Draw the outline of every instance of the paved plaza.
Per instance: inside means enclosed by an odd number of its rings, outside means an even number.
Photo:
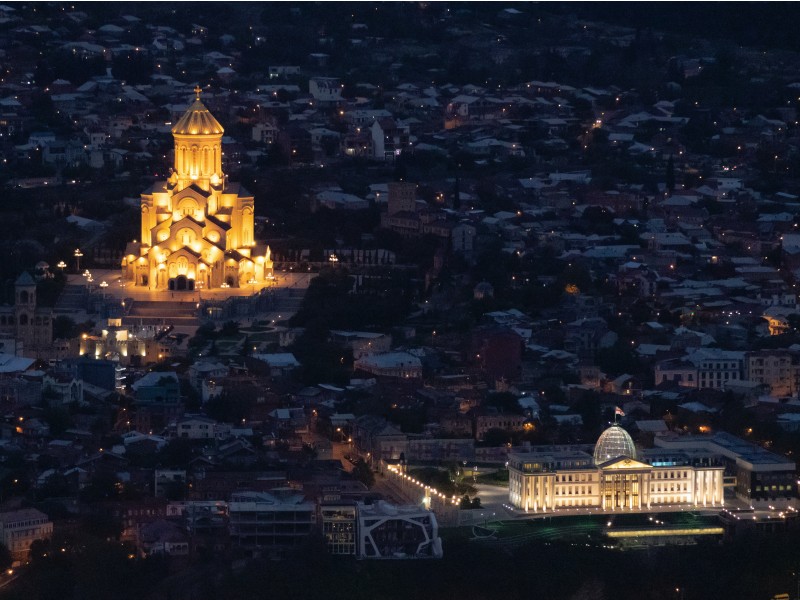
[[[157,291],[135,286],[124,280],[120,269],[92,269],[77,273],[68,273],[66,285],[56,306],[56,313],[72,316],[77,321],[96,317],[91,311],[87,312],[87,296],[90,292],[95,299],[102,298],[106,304],[134,301],[134,305],[145,306],[148,318],[156,318],[166,322],[173,322],[177,329],[185,318],[192,314],[188,328],[179,327],[193,331],[200,322],[195,311],[201,302],[212,301],[221,302],[232,297],[248,297],[267,289],[275,292],[274,310],[252,316],[242,321],[243,326],[255,320],[279,321],[287,319],[298,310],[310,281],[317,274],[312,272],[299,273],[289,272],[277,272],[274,279],[240,288],[221,288],[186,291]],[[177,317],[180,312],[183,319]]]
[[[264,289],[289,290],[305,290],[316,273],[309,272],[305,273],[282,272],[276,273],[275,279],[238,288],[219,288],[188,291],[160,291],[134,286],[130,281],[124,282],[121,269],[90,269],[91,283],[84,274],[72,273],[67,275],[68,286],[83,286],[108,298],[114,298],[120,301],[127,298],[139,301],[160,302],[196,302],[202,299],[222,300],[234,296],[250,296]]]

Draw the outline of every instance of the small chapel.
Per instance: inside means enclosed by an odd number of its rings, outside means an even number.
[[[240,184],[230,182],[222,170],[222,140],[224,129],[200,99],[201,89],[196,87],[194,101],[171,129],[174,140],[174,165],[167,180],[158,181],[141,195],[141,238],[127,245],[122,265],[124,281],[135,286],[152,290],[189,291],[197,289],[233,288],[259,284],[273,277],[273,264],[269,246],[256,243],[254,236],[254,197]]]

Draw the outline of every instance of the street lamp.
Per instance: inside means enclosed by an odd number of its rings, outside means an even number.
[[[252,286],[251,289],[251,294],[254,294],[254,287],[257,282],[255,278],[251,278],[246,282]]]
[[[79,248],[76,248],[74,252],[74,258],[75,256],[77,262],[77,266],[76,268],[79,273],[80,271],[80,259],[83,255],[83,254]]]
[[[56,265],[57,267],[57,268],[61,269],[61,270],[63,274],[63,270],[67,267],[67,264],[62,260]]]
[[[106,289],[109,285],[104,279],[99,285],[102,291],[102,295],[103,301],[105,298],[105,291]]]

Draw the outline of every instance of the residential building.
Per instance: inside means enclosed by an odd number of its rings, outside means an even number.
[[[26,508],[14,511],[0,513],[0,538],[15,560],[26,560],[32,543],[37,540],[42,540],[50,538],[53,532],[53,524],[47,515],[34,508]]]
[[[407,352],[389,352],[389,353],[365,355],[355,361],[354,368],[362,370],[375,375],[386,377],[408,379],[422,378],[422,364],[419,358]]]
[[[332,330],[330,333],[332,342],[348,347],[352,349],[354,359],[358,359],[366,355],[386,353],[391,350],[392,336],[388,334],[368,332]]]
[[[179,420],[176,425],[176,435],[181,438],[194,440],[209,439],[215,439],[215,430],[217,423],[212,419],[200,416],[188,416]]]
[[[698,367],[698,388],[705,388],[724,389],[727,381],[743,380],[745,352],[727,351],[715,349],[699,349],[689,355],[688,360]]]
[[[314,100],[323,103],[339,103],[342,99],[342,85],[338,78],[328,77],[314,77],[309,80],[309,92]]]
[[[373,157],[378,159],[391,161],[401,154],[402,151],[410,146],[410,136],[408,128],[401,126],[393,119],[380,118],[374,121],[370,128],[372,139],[372,143]]]
[[[772,396],[793,396],[800,388],[798,381],[800,374],[800,368],[798,364],[797,355],[785,350],[763,350],[746,353],[746,371],[748,381],[768,385]]]

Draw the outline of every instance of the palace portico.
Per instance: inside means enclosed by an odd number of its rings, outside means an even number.
[[[127,245],[122,265],[124,279],[135,286],[152,290],[184,290],[244,287],[261,284],[273,275],[270,247],[254,241],[254,197],[239,184],[229,182],[222,170],[222,144],[223,128],[200,100],[201,89],[197,87],[195,101],[171,129],[174,139],[174,166],[168,179],[156,183],[141,195],[141,237]]]

